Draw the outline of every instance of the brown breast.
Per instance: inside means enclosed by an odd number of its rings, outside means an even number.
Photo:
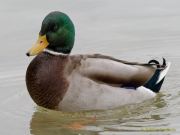
[[[36,104],[51,109],[56,109],[59,103],[62,99],[66,92],[69,85],[69,84],[65,76],[65,73],[67,68],[66,66],[69,60],[69,56],[56,56],[43,52],[33,59],[29,66],[28,67],[26,74],[26,84],[30,95]]]

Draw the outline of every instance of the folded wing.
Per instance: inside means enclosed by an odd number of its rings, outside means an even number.
[[[80,70],[81,74],[85,76],[90,79],[97,81],[97,82],[106,84],[119,87],[138,87],[144,85],[154,74],[157,68],[157,67],[147,63],[133,63],[116,59],[111,57],[97,54],[93,55],[88,55],[83,57],[83,59],[81,59],[81,63]]]

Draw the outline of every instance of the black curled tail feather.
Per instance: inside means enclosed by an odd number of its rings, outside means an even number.
[[[166,61],[163,57],[163,62],[162,66],[157,60],[151,60],[147,63],[150,64],[152,64],[157,66],[157,68],[154,74],[151,78],[152,79],[148,80],[144,86],[145,87],[152,90],[153,92],[158,93],[160,90],[165,78],[165,74],[161,80],[160,75],[161,77],[162,73],[166,68],[167,66]]]
[[[165,68],[167,64],[166,65],[166,61],[164,57],[163,59],[163,63],[162,66],[159,62],[159,61],[153,59],[148,62],[148,64],[156,65],[158,69],[159,68]]]
[[[165,58],[163,58],[163,65],[161,65],[165,67],[167,65],[166,62]]]

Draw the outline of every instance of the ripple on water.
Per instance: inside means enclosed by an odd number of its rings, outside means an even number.
[[[52,135],[58,133],[66,133],[70,135],[77,134],[94,134],[105,135],[120,134],[124,134],[128,132],[136,134],[150,133],[154,134],[160,133],[167,134],[175,131],[175,128],[171,127],[171,125],[166,120],[169,114],[163,114],[157,113],[159,109],[163,109],[167,105],[164,99],[164,95],[160,94],[156,99],[150,100],[140,104],[131,105],[122,107],[118,109],[113,110],[101,111],[93,111],[79,112],[73,113],[52,111],[39,107],[37,109],[32,116],[30,124],[31,134],[35,135],[50,134]],[[81,127],[77,129],[73,129],[70,125],[74,123],[78,124],[77,123],[81,124]]]

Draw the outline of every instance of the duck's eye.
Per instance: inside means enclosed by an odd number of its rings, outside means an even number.
[[[54,25],[51,26],[50,31],[55,32],[57,31],[58,27],[58,26],[54,24]]]
[[[58,26],[56,24],[53,28],[53,31],[57,31],[58,30]]]

